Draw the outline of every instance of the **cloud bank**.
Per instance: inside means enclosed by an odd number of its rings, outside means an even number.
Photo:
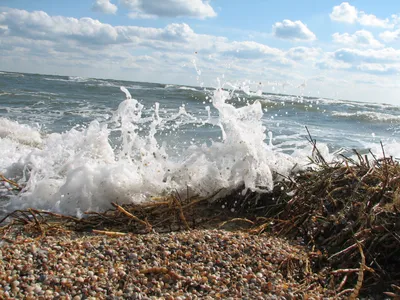
[[[4,69],[94,77],[119,78],[133,80],[202,85],[204,80],[215,80],[224,76],[231,79],[245,78],[259,82],[295,82],[285,87],[296,93],[298,85],[307,80],[310,88],[331,90],[340,83],[340,87],[369,82],[368,86],[398,86],[396,79],[400,69],[400,50],[387,47],[381,42],[395,42],[400,37],[399,30],[387,30],[379,34],[381,41],[377,40],[371,32],[363,29],[352,33],[333,33],[332,37],[335,44],[328,45],[318,41],[316,35],[301,21],[284,20],[273,25],[271,36],[266,34],[256,42],[248,36],[237,40],[223,36],[208,34],[201,34],[188,24],[188,19],[181,23],[178,18],[172,22],[162,22],[162,27],[115,26],[89,17],[79,18],[50,15],[43,11],[29,11],[18,9],[2,8],[0,13],[0,64]],[[197,1],[198,7],[183,4],[179,11],[169,12],[161,6],[156,9],[147,2],[128,0],[123,0],[125,8],[141,17],[158,18],[181,17],[202,19],[217,16],[208,1]],[[331,13],[331,18],[345,22],[367,22],[364,14],[351,5],[342,3]],[[104,13],[114,13],[110,1],[96,0],[97,7],[92,9]],[[180,0],[169,0],[165,2],[174,5],[180,4]],[[301,44],[294,46],[272,38]],[[315,80],[309,78],[324,78],[323,82]],[[196,73],[194,63],[201,72]],[[311,47],[304,44],[313,42]],[[275,47],[277,43],[285,46]]]

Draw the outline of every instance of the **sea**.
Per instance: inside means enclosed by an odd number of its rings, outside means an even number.
[[[204,87],[63,76],[0,72],[0,174],[18,184],[23,190],[18,190],[4,180],[0,181],[0,217],[10,211],[31,207],[78,216],[87,211],[101,211],[110,208],[110,203],[140,203],[175,191],[184,195],[205,197],[217,194],[226,194],[240,188],[242,194],[248,191],[265,192],[270,191],[277,180],[306,168],[316,167],[314,143],[327,162],[334,162],[345,157],[355,157],[355,152],[373,157],[392,156],[400,159],[400,106],[381,103],[385,98],[373,103],[290,95],[262,92],[259,83],[240,83],[221,81],[215,87]]]

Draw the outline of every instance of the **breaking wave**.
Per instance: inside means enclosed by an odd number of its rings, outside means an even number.
[[[363,121],[381,122],[388,123],[399,123],[400,121],[400,115],[395,115],[377,112],[365,111],[358,111],[353,113],[345,112],[341,112],[333,111],[332,115],[337,117]]]

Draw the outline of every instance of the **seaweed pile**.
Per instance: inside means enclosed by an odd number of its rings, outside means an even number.
[[[290,197],[281,197],[283,204],[278,208],[272,211],[268,211],[264,216],[270,218],[270,222],[260,225],[259,230],[269,230],[277,235],[295,238],[301,237],[308,246],[319,253],[320,259],[320,272],[327,272],[326,282],[332,289],[345,293],[351,293],[356,281],[356,288],[362,286],[361,292],[366,295],[386,293],[387,296],[398,297],[400,277],[400,167],[399,163],[391,157],[385,157],[369,162],[368,157],[358,155],[358,162],[346,157],[342,162],[331,165],[322,162],[318,170],[305,172],[289,183],[294,186],[294,194]]]
[[[383,151],[383,158],[370,160],[356,152],[358,160],[345,157],[339,162],[328,164],[314,146],[313,162],[317,167],[281,180],[276,184],[273,191],[263,194],[249,192],[244,195],[238,190],[222,198],[217,194],[207,198],[200,198],[185,196],[176,192],[163,197],[155,197],[150,202],[138,205],[121,205],[113,203],[114,208],[102,213],[94,212],[86,212],[84,218],[77,218],[35,209],[17,210],[0,220],[0,238],[8,242],[21,243],[39,239],[45,235],[67,232],[88,232],[113,236],[119,236],[131,233],[164,232],[197,228],[210,228],[221,227],[232,230],[244,230],[257,234],[265,232],[294,240],[305,244],[309,249],[309,254],[313,272],[319,274],[319,283],[327,287],[327,296],[342,297],[347,296],[354,300],[358,295],[390,296],[396,299],[400,294],[400,163],[392,157],[386,157]],[[8,180],[2,176],[0,180]]]

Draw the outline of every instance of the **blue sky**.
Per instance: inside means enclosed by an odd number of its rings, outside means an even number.
[[[277,1],[261,0],[239,1],[215,0],[77,0],[64,1],[44,0],[0,0],[0,69],[8,71],[29,72],[195,85],[216,86],[218,78],[236,85],[261,83],[265,92],[279,92],[355,100],[400,104],[400,6],[394,1],[301,1],[283,0]]]

